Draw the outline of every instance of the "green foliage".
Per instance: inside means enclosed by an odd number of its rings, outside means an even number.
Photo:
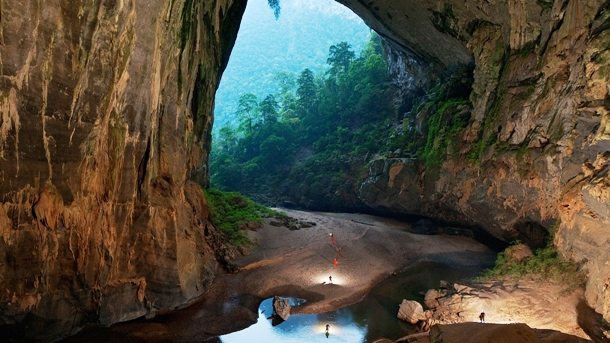
[[[439,109],[432,115],[428,118],[428,131],[426,144],[420,154],[426,162],[427,167],[437,167],[444,161],[451,138],[462,128],[468,124],[468,118],[456,115],[459,110],[464,106],[470,106],[469,100],[458,98],[453,98],[439,104]]]
[[[254,202],[236,192],[225,192],[215,189],[210,188],[204,190],[210,209],[212,223],[219,231],[228,242],[228,244],[235,246],[245,246],[250,247],[252,243],[249,240],[243,226],[251,222],[262,223],[262,219],[266,217],[271,217],[279,213]]]
[[[387,66],[381,55],[381,44],[378,36],[373,35],[361,54],[355,59],[349,44],[342,42],[332,46],[329,59],[338,68],[336,73],[322,73],[317,77],[310,68],[305,68],[296,80],[288,74],[278,74],[277,80],[284,93],[270,94],[258,104],[255,94],[247,93],[240,98],[237,115],[240,119],[241,124],[237,132],[229,128],[222,128],[216,137],[211,155],[211,181],[214,187],[225,190],[237,190],[246,194],[275,190],[286,182],[296,182],[308,188],[319,186],[325,191],[348,181],[352,164],[339,162],[354,157],[378,152],[388,145],[388,141],[381,141],[377,138],[387,136],[388,119],[394,111],[391,106]],[[307,151],[309,155],[304,159],[295,158],[296,152]],[[313,177],[311,173],[323,175]]]
[[[277,81],[277,74],[283,73],[293,75],[293,87],[289,89],[295,92],[294,81],[301,71],[308,67],[316,74],[324,72],[329,46],[334,43],[344,41],[355,47],[359,48],[366,42],[370,29],[364,22],[349,10],[333,0],[317,0],[315,1],[281,1],[281,16],[276,20],[266,1],[249,1],[240,26],[236,42],[216,93],[214,112],[214,132],[225,126],[237,127],[236,111],[239,97],[246,93],[253,93],[260,101],[268,94],[285,94],[287,89],[281,88],[290,85]]]
[[[479,140],[473,143],[469,152],[466,157],[466,159],[469,163],[476,164],[480,163],[484,150],[497,142],[497,134],[493,129],[498,119],[501,106],[503,102],[505,93],[501,93],[496,99],[492,107],[485,117],[483,125],[479,133]]]
[[[327,62],[331,67],[328,73],[335,76],[341,72],[345,72],[348,70],[349,66],[355,57],[355,53],[351,49],[351,45],[346,42],[342,42],[336,45],[332,45],[329,49],[329,56]]]
[[[495,267],[484,272],[479,281],[487,281],[499,279],[517,280],[524,279],[530,279],[537,282],[548,281],[552,283],[564,286],[564,291],[568,292],[583,286],[586,278],[586,270],[581,269],[578,263],[572,260],[565,260],[559,255],[555,247],[549,246],[549,247],[538,249],[532,257],[521,261],[509,258],[506,253],[506,250],[498,255]]]
[[[274,14],[276,21],[279,17],[281,8],[280,5],[280,0],[268,0],[268,4],[270,8],[274,11]]]

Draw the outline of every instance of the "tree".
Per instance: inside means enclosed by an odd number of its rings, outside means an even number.
[[[315,102],[317,89],[315,84],[314,75],[312,71],[308,67],[302,71],[300,76],[297,81],[298,86],[297,90],[298,102],[299,106],[304,109],[307,114],[313,109]]]
[[[238,103],[238,108],[236,113],[238,118],[239,124],[239,131],[246,131],[246,133],[252,132],[254,126],[258,121],[260,117],[258,109],[258,103],[256,95],[248,93],[241,96]]]
[[[329,49],[329,56],[327,62],[331,67],[329,73],[334,76],[342,72],[346,72],[348,69],[350,64],[355,57],[355,53],[351,49],[351,45],[346,42],[342,42],[336,45],[332,45]]]
[[[280,94],[284,94],[290,91],[294,91],[294,88],[296,84],[296,75],[291,72],[282,71],[274,74],[272,78],[276,83],[279,87]]]
[[[280,0],[268,0],[268,3],[271,9],[273,9],[276,20],[279,18],[281,8],[280,5]]]
[[[263,119],[265,123],[270,123],[277,122],[277,118],[278,114],[279,106],[273,95],[269,94],[259,105],[259,109]]]
[[[218,135],[219,135],[218,140],[218,148],[222,151],[228,153],[232,153],[237,145],[238,138],[235,131],[229,126],[225,126],[219,130]]]

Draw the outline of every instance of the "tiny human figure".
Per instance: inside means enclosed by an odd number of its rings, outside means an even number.
[[[338,253],[341,257],[342,255],[342,251],[340,247],[338,249]]]
[[[336,244],[336,240],[334,235],[331,233],[330,234],[332,244]]]
[[[334,265],[334,267],[336,267],[338,263],[337,259],[334,259],[333,263]]]
[[[329,324],[326,324],[326,330],[325,334],[328,339],[329,336]]]
[[[333,283],[332,280],[332,276],[329,276],[329,283],[332,284]]]
[[[485,322],[485,312],[481,312],[479,316],[480,322],[483,323]]]

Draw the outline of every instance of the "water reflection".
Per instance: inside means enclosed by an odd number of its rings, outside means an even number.
[[[367,330],[366,326],[362,327],[355,322],[352,314],[347,308],[340,310],[321,314],[299,315],[292,315],[285,321],[276,326],[272,325],[271,313],[273,312],[272,303],[272,299],[268,299],[263,302],[259,308],[259,315],[258,322],[246,329],[219,337],[223,343],[233,343],[252,342],[254,337],[258,340],[270,343],[279,342],[285,343],[296,342],[315,342],[319,341],[328,342],[348,342],[352,343],[363,342]],[[329,324],[329,334],[326,338],[326,324]]]
[[[464,269],[455,269],[445,265],[429,262],[423,262],[413,266],[404,272],[388,278],[373,288],[369,294],[360,302],[342,309],[321,314],[301,315],[293,315],[283,322],[272,322],[271,316],[273,312],[272,299],[267,299],[260,304],[258,322],[249,328],[219,337],[223,343],[260,342],[273,343],[278,342],[340,342],[361,343],[372,342],[381,338],[396,339],[417,331],[415,327],[396,318],[400,302],[404,299],[423,301],[423,296],[419,293],[430,288],[437,288],[441,279],[451,282],[475,276],[480,272],[480,268]],[[298,306],[300,299],[291,299],[291,306]],[[329,324],[329,334],[326,338],[326,324]]]

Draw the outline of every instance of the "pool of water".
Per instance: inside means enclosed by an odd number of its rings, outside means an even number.
[[[318,314],[306,314],[292,315],[285,321],[274,320],[271,316],[273,311],[271,299],[264,300],[260,305],[258,322],[246,329],[218,337],[222,343],[259,342],[273,343],[310,342],[335,342],[368,343],[382,338],[397,339],[417,331],[415,327],[397,318],[398,308],[403,299],[423,301],[423,297],[420,293],[432,288],[438,288],[441,280],[453,282],[474,277],[480,273],[482,269],[455,269],[445,265],[431,262],[420,262],[391,277],[384,280],[374,287],[360,302],[335,311]],[[327,323],[329,326],[328,337],[325,328]],[[298,299],[291,299],[297,307]]]

